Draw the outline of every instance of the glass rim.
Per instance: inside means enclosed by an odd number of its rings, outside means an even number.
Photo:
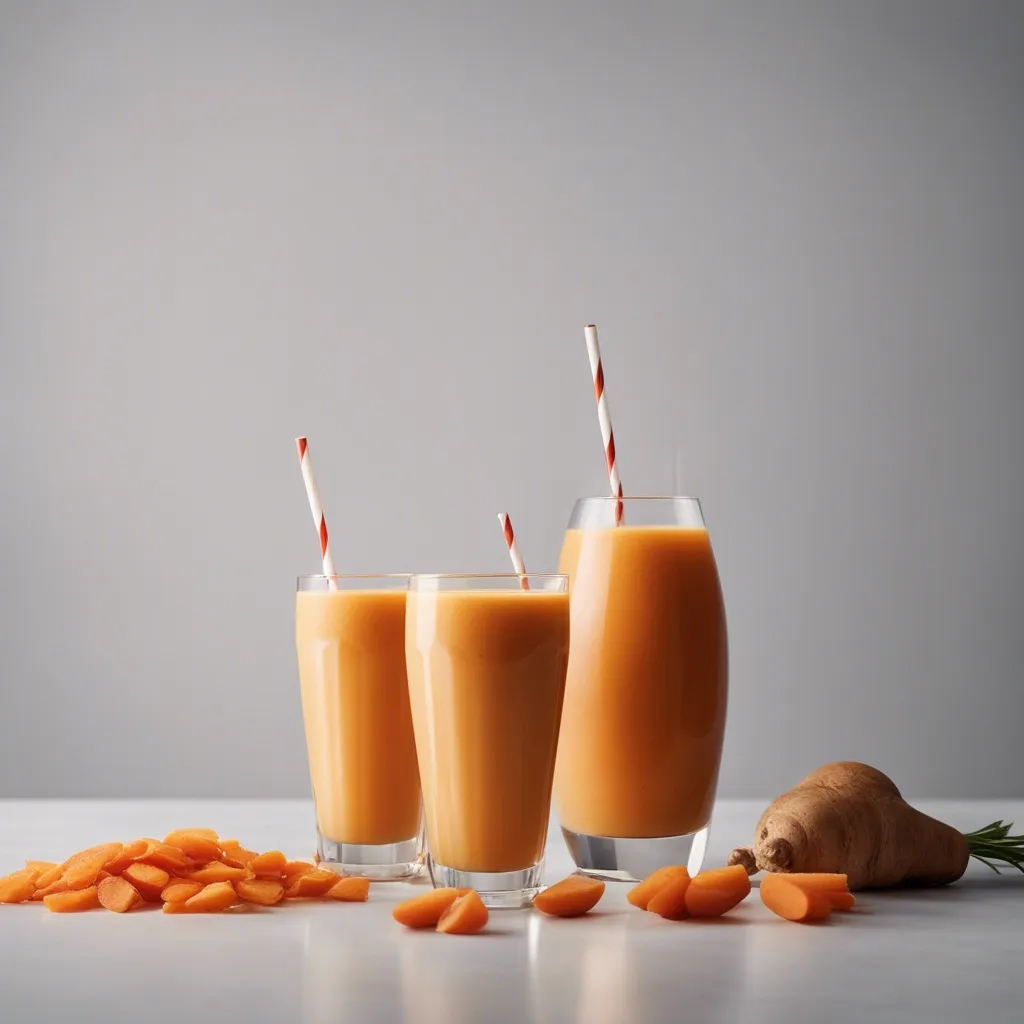
[[[686,501],[699,503],[700,499],[692,495],[624,495],[620,497],[612,495],[604,495],[600,496],[591,496],[578,498],[577,501],[598,502],[645,502],[668,501]]]
[[[568,574],[533,572],[518,573],[514,572],[495,572],[491,573],[414,573],[409,575],[409,579],[425,579],[442,580],[465,579],[496,579],[519,580],[524,579],[553,580],[568,579]]]
[[[304,574],[296,577],[297,581],[330,580],[407,580],[414,574],[408,573],[382,573],[376,574],[370,573],[358,574],[346,573],[324,574]]]

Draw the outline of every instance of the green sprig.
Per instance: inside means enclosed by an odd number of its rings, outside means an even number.
[[[1024,835],[1013,836],[1009,834],[1014,823],[1005,823],[1001,820],[964,835],[971,855],[999,874],[999,864],[1008,864],[1024,873]]]

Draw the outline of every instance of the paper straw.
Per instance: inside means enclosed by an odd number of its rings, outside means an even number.
[[[624,494],[617,466],[615,445],[607,397],[605,389],[603,371],[596,326],[592,324],[585,327],[585,335],[594,385],[599,421],[605,452],[611,495],[620,499]],[[621,524],[623,513],[623,504],[621,500],[616,502],[615,515],[615,525]]]
[[[328,533],[320,497],[313,470],[308,444],[306,437],[297,437],[296,444],[299,461],[310,509],[318,535],[323,565],[323,573],[328,579],[328,589],[337,589],[336,572],[329,546]]]
[[[514,570],[520,577],[520,585],[523,590],[529,590],[529,583],[526,577],[526,569],[517,545],[512,525],[509,517],[506,513],[502,513],[497,515],[502,529]]]

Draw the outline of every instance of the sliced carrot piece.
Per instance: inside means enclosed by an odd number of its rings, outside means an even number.
[[[847,887],[847,876],[843,874],[821,873],[782,873],[767,875],[762,879],[761,886],[766,884],[770,887],[780,879],[790,882],[809,892],[815,892],[826,896],[835,910],[852,910],[856,900]]]
[[[181,914],[189,912],[186,901],[164,901],[161,912],[171,914]]]
[[[686,908],[686,900],[687,890],[693,882],[685,868],[683,873],[675,873],[668,881],[661,885],[648,901],[646,909],[668,920],[681,920],[688,916]]]
[[[194,827],[175,830],[165,836],[164,842],[170,845],[176,845],[174,840],[184,835],[199,836],[219,843],[219,835],[215,830],[206,828]]]
[[[199,829],[182,829],[169,833],[164,840],[164,844],[178,849],[191,859],[204,863],[220,859],[221,852],[216,833],[211,830]]]
[[[243,867],[251,863],[257,856],[256,852],[244,849],[236,839],[228,839],[219,841],[224,862],[234,867]]]
[[[124,913],[133,910],[142,900],[141,895],[130,883],[120,876],[110,876],[97,884],[97,895],[100,904],[107,909],[119,913]]]
[[[156,866],[139,862],[131,864],[122,872],[121,877],[127,880],[139,893],[146,901],[155,902],[159,900],[164,889],[168,886],[170,879],[168,872]]]
[[[750,892],[751,886],[746,870],[740,864],[699,873],[692,880],[685,893],[685,910],[690,917],[719,917],[742,902]]]
[[[60,879],[63,873],[62,865],[54,865],[51,867],[41,870],[35,879],[35,883],[38,889],[45,890]]]
[[[458,896],[442,914],[437,924],[437,931],[448,934],[472,934],[481,930],[487,923],[489,914],[478,893],[474,889],[466,893]]]
[[[32,898],[34,900],[44,900],[46,896],[54,894],[68,891],[69,887],[67,882],[60,878],[44,888],[37,889]],[[99,880],[97,876],[97,884]]]
[[[831,904],[826,894],[809,891],[779,876],[777,880],[766,887],[762,882],[761,889],[761,899],[765,906],[780,917],[795,922],[811,922],[824,920],[830,916]]]
[[[39,860],[26,860],[25,870],[34,870],[40,873],[59,866],[56,862],[43,861]],[[37,879],[38,882],[38,874]]]
[[[248,865],[258,878],[263,877],[275,877],[281,874],[287,862],[284,853],[278,850],[273,850],[257,855]]]
[[[35,870],[23,869],[0,879],[0,903],[20,903],[31,899],[36,891]]]
[[[76,912],[100,908],[96,885],[88,888],[53,894],[44,898],[43,902],[47,909],[53,912],[60,913]]]
[[[113,875],[119,875],[130,864],[145,854],[149,848],[149,841],[144,839],[137,839],[123,846],[121,854],[117,857],[107,862],[104,869]]]
[[[339,877],[335,872],[325,869],[315,869],[290,877],[285,889],[285,898],[312,898],[324,896],[337,882]]]
[[[401,924],[410,928],[436,927],[442,915],[460,895],[460,890],[453,888],[438,888],[407,900],[395,906],[392,912],[393,918]]]
[[[102,855],[96,855],[95,859],[80,861],[63,873],[62,880],[68,889],[80,889],[97,883],[100,874],[103,870],[105,862]]]
[[[186,854],[179,848],[154,840],[148,840],[146,850],[138,856],[137,860],[163,869],[169,872],[176,872],[191,869],[191,862]]]
[[[535,897],[534,904],[536,909],[546,914],[561,917],[574,917],[583,915],[592,909],[603,896],[605,889],[605,882],[582,875],[574,874],[547,888]]]
[[[280,869],[281,874],[287,877],[308,873],[318,869],[313,863],[301,861],[287,861]]]
[[[238,902],[238,896],[230,882],[225,881],[208,884],[197,894],[186,901],[185,906],[189,913],[217,912],[224,910]],[[165,908],[170,904],[165,904]]]
[[[77,889],[86,887],[95,883],[100,872],[105,867],[106,863],[119,857],[124,847],[120,842],[101,844],[79,852],[64,862],[62,878],[69,889]]]
[[[633,905],[646,911],[650,900],[660,888],[668,882],[683,876],[690,878],[686,866],[669,865],[658,869],[630,890],[627,894],[627,900]]]
[[[284,898],[284,888],[280,882],[272,880],[251,878],[241,880],[236,883],[236,890],[239,897],[246,902],[266,906],[274,906]]]
[[[190,872],[188,876],[191,880],[201,882],[205,884],[240,880],[248,877],[247,869],[243,867],[232,867],[224,863],[214,861],[204,865],[200,868]]]
[[[364,877],[351,876],[341,878],[326,894],[329,898],[346,902],[364,902],[369,898],[370,880]]]
[[[169,883],[162,891],[160,895],[163,902],[183,903],[204,889],[203,883],[180,879],[171,879]]]
[[[91,862],[97,859],[102,859],[104,864],[120,855],[123,849],[123,844],[116,842],[112,842],[97,845],[78,852],[63,862],[62,867],[65,872],[83,862]]]
[[[815,891],[848,891],[848,875],[841,873],[803,872],[805,873],[785,873],[781,876],[787,880],[801,885],[803,888]],[[764,877],[779,877],[778,874],[768,874]]]

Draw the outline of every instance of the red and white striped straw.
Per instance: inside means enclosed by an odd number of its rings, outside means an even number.
[[[620,499],[624,496],[617,466],[615,445],[606,391],[596,325],[586,325],[585,335],[594,384],[600,428],[604,445],[611,495]],[[623,504],[621,500],[616,502],[615,515],[615,525],[621,524],[623,513]]]
[[[498,518],[502,529],[514,570],[520,577],[520,585],[523,590],[530,590],[529,583],[526,574],[526,568],[518,548],[510,518],[506,513],[499,513]]]
[[[328,589],[337,589],[336,572],[329,546],[328,533],[319,492],[315,478],[306,437],[297,437],[296,442],[297,451],[306,492],[315,527],[318,533],[324,573],[328,578]]]

